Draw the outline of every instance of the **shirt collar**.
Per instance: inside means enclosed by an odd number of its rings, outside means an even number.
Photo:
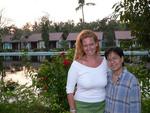
[[[127,70],[126,67],[123,67],[123,71],[119,77],[118,76],[117,84],[119,84],[120,80],[123,78],[124,74],[124,72],[125,74]],[[110,81],[113,85],[112,79],[112,75],[113,75],[111,70],[109,70],[108,73],[108,81]]]

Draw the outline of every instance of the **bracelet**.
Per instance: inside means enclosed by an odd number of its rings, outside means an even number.
[[[72,113],[76,113],[76,109],[70,109],[70,112]]]

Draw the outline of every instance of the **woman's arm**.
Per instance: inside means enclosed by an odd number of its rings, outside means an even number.
[[[70,113],[76,113],[76,110],[74,98],[75,87],[77,82],[78,72],[77,68],[74,66],[72,64],[68,72],[67,82],[66,89],[67,95],[68,103],[70,107]]]
[[[68,95],[67,93],[67,97],[70,108],[70,113],[76,113],[76,108],[74,98],[74,94],[73,93],[69,93]]]

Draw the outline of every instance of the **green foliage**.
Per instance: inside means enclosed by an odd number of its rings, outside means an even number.
[[[124,49],[125,50],[130,50],[128,49],[132,48],[133,43],[132,40],[127,40],[129,41],[121,41],[120,43],[120,47]]]
[[[13,84],[12,84],[8,86],[8,85],[4,87],[2,87],[2,83],[0,83],[1,87],[0,88],[1,91],[0,96],[0,113],[51,113],[49,108],[45,105],[47,98],[46,100],[44,96],[39,96],[35,93],[34,89],[35,88],[31,86],[29,87],[28,87],[24,85],[15,85],[18,83],[14,83],[14,87],[13,85],[12,87]],[[4,88],[5,90],[2,89]],[[11,88],[13,87],[13,89]]]
[[[40,67],[38,74],[38,78],[37,87],[41,89],[43,94],[47,96],[47,98],[50,98],[49,104],[50,110],[51,108],[52,113],[61,113],[68,110],[68,106],[66,96],[66,82],[68,70],[70,66],[72,60],[72,56],[73,50],[69,50],[67,54],[67,56],[65,53],[61,53],[61,54],[57,56],[52,58],[51,62],[45,61]]]
[[[46,49],[48,50],[49,48],[49,21],[48,16],[47,18],[46,16],[41,19],[42,20],[41,25],[42,38],[45,44]]]
[[[138,79],[141,86],[142,98],[145,98],[150,97],[150,70],[149,70],[145,67],[143,66],[145,65],[138,64],[140,65],[136,65],[132,66],[134,65],[128,66],[128,69],[134,74],[135,74]]]
[[[142,113],[150,113],[150,108],[149,110],[150,102],[150,70],[149,70],[145,67],[143,67],[145,66],[140,64],[138,65],[131,65],[129,66],[128,64],[128,70],[134,74],[135,74],[139,81],[141,87],[142,99]]]
[[[13,27],[14,31],[14,32],[12,40],[20,40],[22,35],[23,35],[23,30],[21,29],[19,29],[15,27]]]
[[[142,113],[150,113],[150,108],[149,110],[150,102],[150,98],[148,99],[143,99],[142,102]]]
[[[67,50],[69,48],[68,43],[66,40],[60,40],[62,41],[58,43],[60,44],[62,49],[65,50]]]
[[[118,3],[113,6],[115,12],[116,13],[114,14],[119,16],[121,21],[127,23],[127,24],[132,31],[132,34],[136,36],[138,40],[139,44],[140,44],[144,47],[142,48],[150,48],[149,41],[150,43],[150,28],[149,30],[150,22],[150,1],[148,0],[124,0]]]

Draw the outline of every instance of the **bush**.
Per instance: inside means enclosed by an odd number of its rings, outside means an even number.
[[[66,83],[68,70],[70,67],[71,61],[72,63],[73,50],[69,50],[66,55],[64,52],[57,56],[52,58],[51,62],[46,61],[40,66],[38,74],[38,79],[37,84],[36,84],[38,88],[42,89],[42,93],[48,98],[50,98],[49,106],[52,112],[53,113],[58,113],[67,112],[68,108],[69,110],[68,106],[66,96],[67,98],[66,91]]]
[[[132,66],[134,65],[128,65],[127,67],[130,72],[131,72],[138,78],[140,86],[141,86],[142,100],[142,113],[150,113],[150,108],[149,110],[150,102],[150,70],[147,69],[144,65],[145,64],[140,64],[136,65]]]
[[[53,57],[49,63],[49,61],[45,61],[39,68],[38,76],[30,75],[32,77],[32,86],[28,87],[25,85],[20,86],[16,83],[10,81],[10,82],[5,85],[4,84],[3,82],[0,82],[0,113],[69,113],[68,110],[68,106],[66,96],[65,85],[66,87],[66,81],[68,70],[70,66],[72,59],[72,55],[73,51],[69,50],[67,55],[64,53],[62,53],[58,56]],[[36,92],[38,88],[39,92]]]
[[[4,87],[5,90],[1,90],[4,88],[1,87],[0,104],[0,113],[51,113],[49,108],[46,106],[45,105],[46,101],[45,103],[45,97],[43,96],[38,97],[35,93],[34,89],[35,88],[31,86],[29,87],[28,87],[24,85],[21,86],[17,85],[18,86],[14,85],[17,86],[12,88],[15,88],[14,90],[9,87]],[[12,85],[10,86],[12,87]]]
[[[148,99],[143,99],[142,102],[142,113],[150,113],[150,107],[149,109],[150,103],[150,98]]]

